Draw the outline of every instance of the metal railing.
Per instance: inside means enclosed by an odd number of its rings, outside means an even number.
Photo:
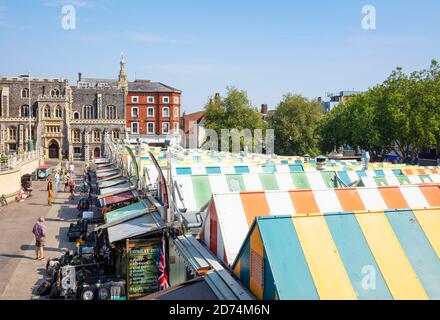
[[[0,171],[7,171],[18,167],[27,162],[35,160],[40,158],[42,154],[42,150],[37,150],[33,151],[27,152],[21,154],[9,155],[2,155],[0,158]]]

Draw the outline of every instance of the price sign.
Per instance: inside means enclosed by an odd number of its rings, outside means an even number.
[[[127,240],[127,278],[128,298],[132,297],[141,296],[156,292],[159,290],[158,276],[158,270],[160,250],[160,240],[153,240],[131,241]]]

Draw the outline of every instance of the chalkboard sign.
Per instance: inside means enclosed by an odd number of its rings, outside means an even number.
[[[159,290],[158,276],[158,270],[160,250],[160,240],[153,240],[131,241],[127,240],[127,282],[128,298],[133,297],[140,296],[156,292]]]

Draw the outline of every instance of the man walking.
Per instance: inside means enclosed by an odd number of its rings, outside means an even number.
[[[45,259],[44,254],[44,247],[46,239],[46,231],[45,220],[43,216],[41,216],[35,224],[33,228],[32,233],[34,234],[36,241],[36,260],[43,260]]]

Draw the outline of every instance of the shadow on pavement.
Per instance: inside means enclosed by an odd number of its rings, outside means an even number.
[[[66,251],[60,248],[44,247],[44,251],[47,252],[54,252],[63,253]],[[23,251],[31,251],[29,250],[35,251],[36,247],[35,245],[23,245],[19,248]]]
[[[29,257],[29,256],[13,254],[0,254],[0,256],[5,257],[18,259],[22,259],[35,260],[35,258]]]

